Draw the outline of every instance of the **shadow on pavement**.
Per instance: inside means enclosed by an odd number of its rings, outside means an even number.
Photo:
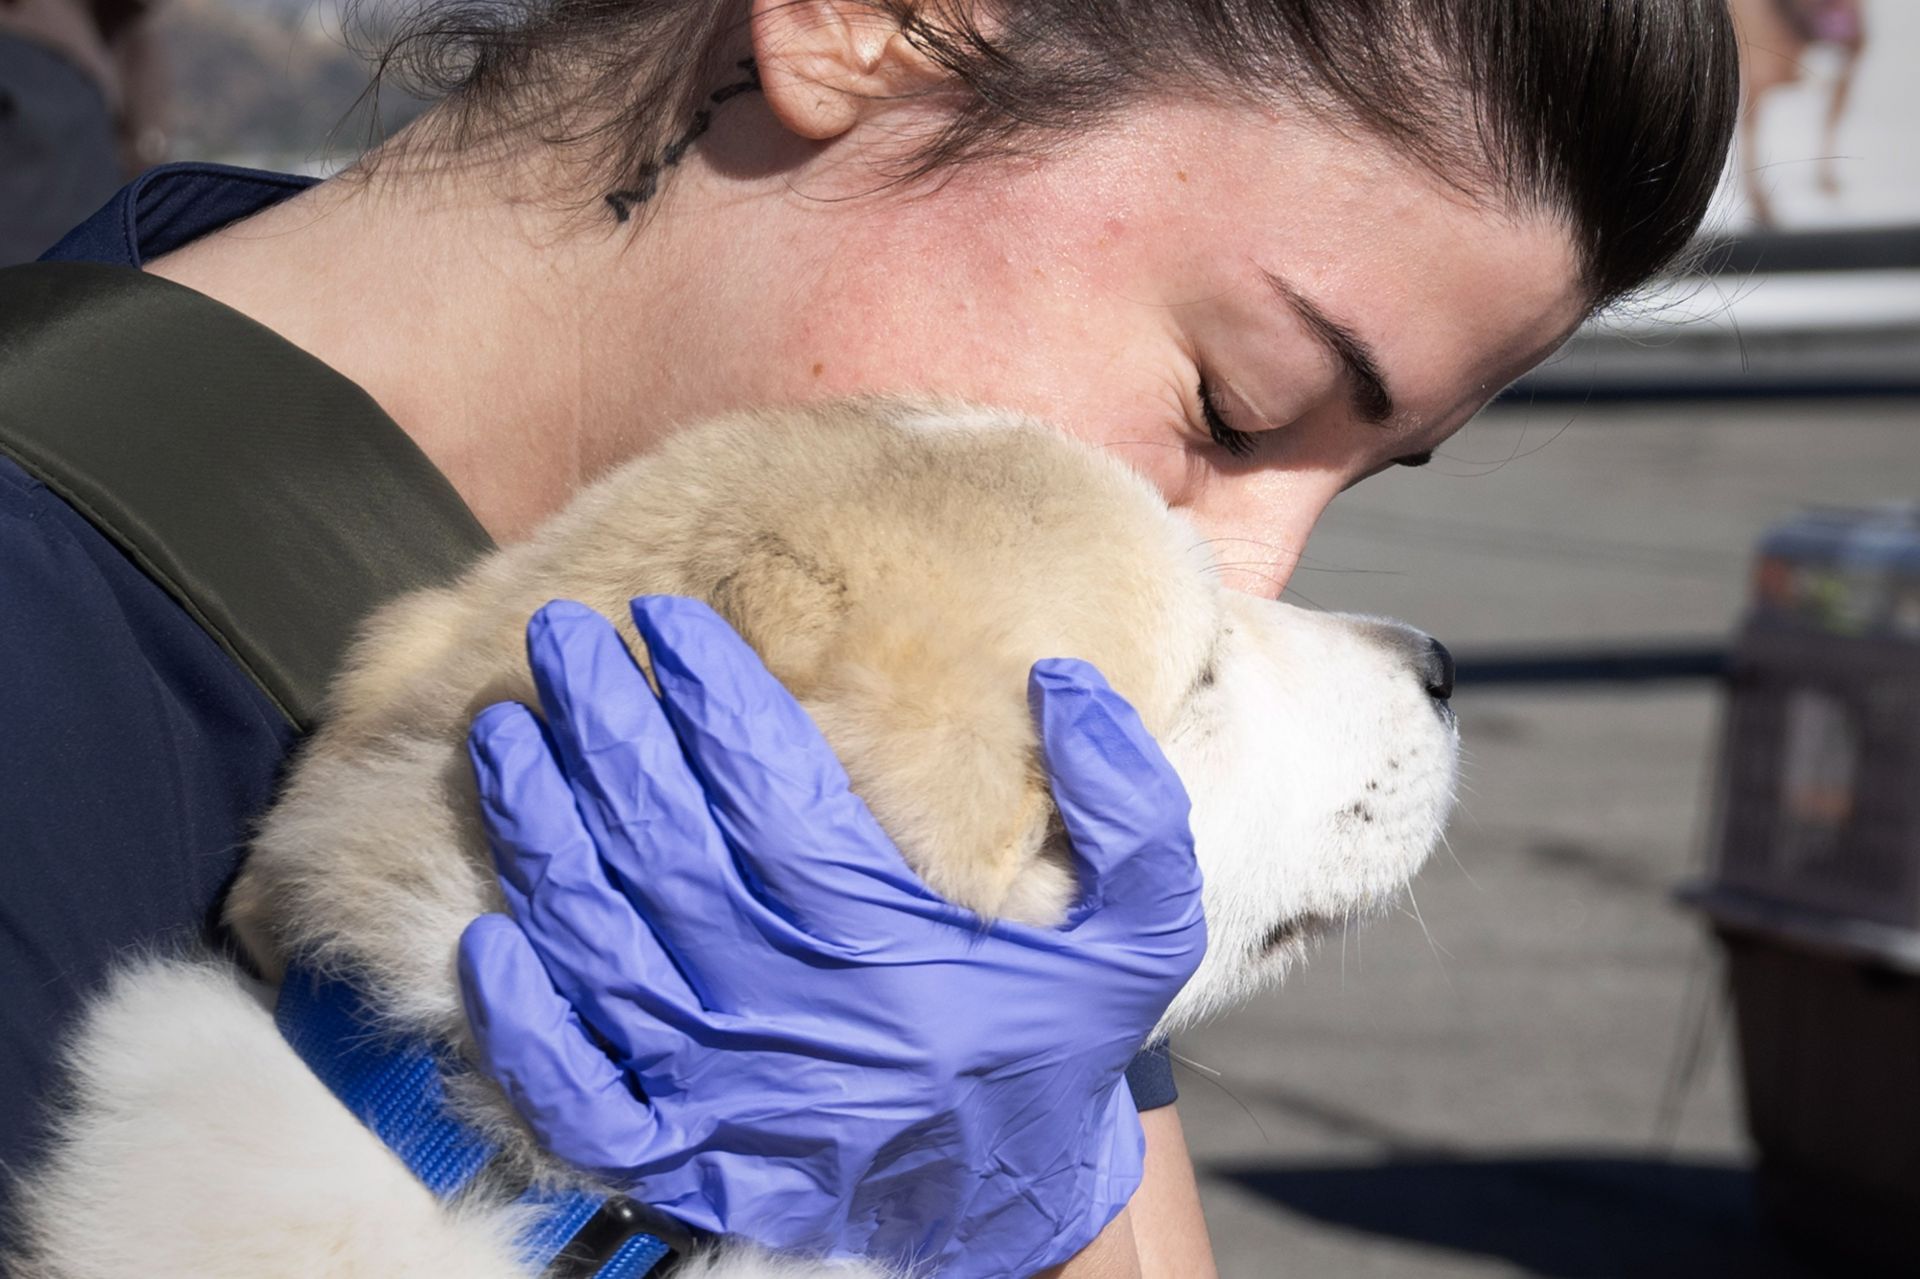
[[[1750,1169],[1734,1163],[1686,1163],[1618,1156],[1571,1154],[1553,1157],[1473,1158],[1409,1157],[1364,1164],[1215,1165],[1208,1171],[1295,1212],[1342,1228],[1506,1261],[1534,1274],[1566,1279],[1684,1279],[1729,1275],[1750,1279],[1802,1279],[1822,1273],[1787,1255],[1783,1245],[1759,1222]]]

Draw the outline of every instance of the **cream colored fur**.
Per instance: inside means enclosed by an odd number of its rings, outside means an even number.
[[[523,651],[526,618],[549,598],[578,598],[613,618],[646,664],[624,604],[640,593],[703,597],[745,637],[818,722],[860,794],[918,872],[939,892],[985,913],[1047,923],[1064,911],[1074,886],[1025,699],[1028,667],[1044,655],[1086,658],[1137,708],[1186,782],[1207,889],[1210,953],[1161,1026],[1162,1033],[1230,1004],[1281,973],[1313,933],[1396,895],[1437,839],[1452,797],[1455,733],[1417,674],[1425,638],[1390,622],[1315,614],[1223,590],[1208,545],[1124,464],[1046,427],[988,411],[893,401],[744,414],[688,430],[590,488],[529,542],[494,554],[455,585],[402,599],[372,619],[229,898],[229,916],[263,971],[274,977],[293,954],[356,978],[394,1028],[467,1045],[452,964],[456,937],[475,914],[503,908],[488,866],[462,741],[474,712],[501,698],[534,702]],[[279,1042],[263,991],[216,962],[189,958],[130,966],[95,1007],[75,1043],[73,1085],[55,1153],[27,1182],[17,1274],[39,1278],[521,1275],[508,1246],[516,1223],[496,1204],[444,1212]],[[710,1279],[868,1273],[724,1246],[689,1272]],[[559,1178],[490,1088],[470,1082],[457,1096],[517,1160]]]

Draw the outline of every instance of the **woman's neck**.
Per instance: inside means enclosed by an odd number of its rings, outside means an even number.
[[[562,214],[539,204],[502,199],[482,183],[464,190],[448,176],[383,170],[331,181],[152,261],[145,269],[209,295],[257,320],[362,386],[440,468],[495,539],[514,541],[562,505],[610,453],[643,452],[661,419],[633,408],[658,402],[660,367],[647,356],[649,330],[674,310],[675,281],[649,250],[649,231],[630,240],[627,227],[567,227]]]
[[[865,316],[868,331],[885,332],[889,256],[904,227],[925,242],[929,209],[890,192],[871,200],[909,129],[876,124],[873,151],[803,139],[779,125],[760,94],[735,95],[642,211],[570,207],[553,193],[578,190],[579,174],[538,146],[494,163],[444,167],[427,147],[416,162],[401,139],[373,168],[330,181],[157,259],[146,269],[207,294],[259,321],[361,385],[440,468],[496,540],[519,540],[568,501],[584,482],[657,445],[679,425],[755,403],[896,388],[864,370],[861,342],[816,322],[824,305]],[[949,211],[955,235],[970,223]]]

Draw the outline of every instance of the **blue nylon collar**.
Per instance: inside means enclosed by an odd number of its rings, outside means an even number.
[[[297,967],[288,971],[278,999],[274,1017],[281,1034],[333,1094],[391,1149],[436,1197],[446,1201],[467,1187],[494,1158],[498,1149],[478,1132],[459,1121],[447,1108],[441,1071],[462,1068],[424,1041],[398,1039],[376,1030],[355,988]],[[580,1260],[582,1246],[592,1253],[590,1235],[605,1234],[608,1222],[633,1205],[620,1196],[529,1188],[517,1202],[542,1209],[518,1240],[530,1272],[557,1278],[562,1275],[596,1279],[640,1279],[671,1252],[670,1244],[657,1236],[616,1226],[618,1246],[597,1265]]]

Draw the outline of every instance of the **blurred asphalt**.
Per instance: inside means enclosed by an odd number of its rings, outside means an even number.
[[[1223,1273],[1231,1279],[1543,1275],[1582,1279],[1809,1276],[1819,1271],[1786,1256],[1753,1217],[1730,1029],[1713,954],[1697,921],[1670,904],[1669,889],[1699,866],[1718,704],[1710,687],[1460,690],[1468,788],[1444,849],[1413,885],[1418,903],[1329,942],[1283,989],[1175,1044],[1195,1064],[1179,1069],[1182,1108]],[[1721,639],[1743,608],[1752,544],[1765,525],[1806,505],[1920,497],[1920,400],[1782,402],[1502,407],[1485,414],[1423,471],[1390,471],[1341,498],[1316,534],[1288,595],[1322,607],[1395,614],[1440,636],[1460,655],[1516,645]],[[1677,1073],[1688,1027],[1705,1026],[1704,1051],[1694,1071]]]

